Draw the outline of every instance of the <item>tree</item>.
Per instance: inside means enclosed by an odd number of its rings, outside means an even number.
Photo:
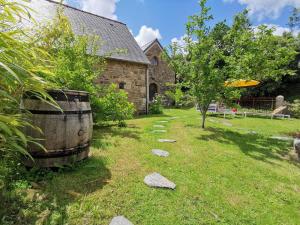
[[[74,89],[89,92],[91,97],[91,104],[94,112],[99,111],[99,94],[103,90],[100,86],[96,84],[96,80],[100,77],[105,68],[105,56],[97,56],[97,52],[101,46],[101,41],[98,36],[85,34],[83,29],[82,35],[75,35],[72,29],[71,24],[67,17],[64,15],[63,8],[59,7],[56,15],[53,20],[49,23],[37,28],[35,32],[36,39],[35,43],[49,53],[54,60],[54,64],[51,68],[53,75],[44,78],[55,84],[57,88],[66,89]]]
[[[218,100],[226,93],[227,97],[232,90],[232,88],[225,89],[224,82],[229,78],[228,73],[224,70],[225,64],[226,51],[231,50],[226,48],[225,38],[228,28],[224,22],[218,24],[211,30],[206,23],[214,18],[209,14],[210,8],[205,7],[206,1],[202,0],[200,3],[201,10],[199,15],[194,15],[190,17],[186,26],[188,37],[186,38],[187,60],[186,60],[189,71],[185,76],[185,80],[190,88],[190,92],[194,96],[202,114],[202,128],[205,127],[206,114],[210,103],[214,100]]]
[[[260,80],[269,79],[278,79],[282,76],[288,74],[293,74],[293,71],[288,68],[288,65],[296,53],[290,38],[279,38],[273,35],[273,30],[261,25],[255,31],[252,27],[247,17],[248,12],[246,11],[235,16],[233,24],[230,28],[225,21],[221,22],[210,28],[208,24],[214,17],[209,14],[210,8],[206,7],[206,0],[201,0],[199,4],[201,9],[199,14],[191,16],[186,26],[187,36],[185,39],[186,45],[185,49],[186,55],[180,66],[184,68],[180,71],[186,71],[184,75],[184,81],[190,89],[191,95],[194,96],[202,114],[202,128],[204,128],[207,111],[210,103],[214,100],[228,100],[239,97],[241,90],[224,86],[225,81],[232,81],[240,79],[256,79]]]
[[[294,31],[294,29],[300,28],[300,8],[294,8],[292,12],[292,14],[289,18],[289,20],[288,25],[289,25],[292,32]]]
[[[297,54],[291,62],[288,67],[292,70],[296,71],[295,76],[282,76],[281,79],[265,79],[258,87],[252,88],[243,93],[244,96],[271,96],[284,95],[287,100],[291,101],[295,99],[300,97],[300,63],[299,65],[300,57],[300,34],[296,35],[297,28],[300,28],[300,13],[299,9],[294,9],[289,20],[289,24],[291,29],[290,32],[285,32],[282,37],[278,36],[277,39],[286,40],[290,40],[290,43],[293,42],[296,50],[297,50]]]

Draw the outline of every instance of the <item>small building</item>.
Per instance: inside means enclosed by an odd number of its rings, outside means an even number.
[[[34,17],[39,22],[46,20],[52,19],[56,14],[58,6],[62,6],[65,14],[69,19],[75,34],[79,35],[86,34],[91,34],[99,36],[104,44],[99,49],[97,53],[100,56],[110,55],[106,57],[107,66],[104,72],[96,82],[100,84],[106,84],[115,83],[121,89],[125,90],[128,94],[128,99],[135,104],[136,109],[138,113],[147,113],[149,101],[153,99],[154,93],[163,93],[166,89],[163,84],[169,82],[174,82],[175,78],[173,79],[169,78],[170,71],[166,68],[166,64],[161,60],[160,56],[163,49],[159,42],[156,40],[150,43],[148,47],[142,50],[125,24],[121,22],[83,11],[79,9],[50,0],[31,0],[31,4],[37,4],[39,8],[48,9],[39,11]],[[117,49],[126,51],[123,53],[116,53]],[[153,61],[151,65],[149,59]],[[44,13],[38,13],[42,11]],[[107,54],[114,52],[113,54]]]
[[[174,84],[175,82],[175,75],[174,71],[171,70],[168,65],[165,61],[162,56],[162,54],[164,50],[162,46],[159,41],[156,39],[141,47],[143,50],[145,54],[149,60],[151,64],[149,66],[149,75],[148,79],[149,85],[149,101],[151,102],[157,93],[158,94],[164,95],[166,91],[170,89],[171,88],[169,84]]]

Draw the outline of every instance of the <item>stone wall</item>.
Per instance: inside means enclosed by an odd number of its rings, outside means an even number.
[[[147,65],[140,64],[110,59],[111,60],[107,60],[106,70],[97,82],[101,84],[108,84],[115,83],[119,87],[119,83],[124,83],[124,90],[128,93],[128,97],[129,101],[134,103],[138,113],[146,113],[146,100],[147,96],[146,87],[146,83]]]
[[[150,62],[154,60],[153,59],[155,56],[158,60],[157,66],[152,64],[149,67],[149,85],[154,82],[158,87],[158,93],[160,94],[164,94],[166,90],[170,89],[171,88],[166,85],[166,83],[175,83],[175,73],[168,67],[167,63],[163,60],[162,61],[161,53],[162,55],[162,50],[158,43],[154,43],[149,49],[147,49],[145,53],[148,58]]]

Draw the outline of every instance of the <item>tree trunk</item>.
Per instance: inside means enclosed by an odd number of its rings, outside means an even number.
[[[202,114],[202,126],[201,126],[203,130],[205,127],[206,113],[208,111],[203,111]]]

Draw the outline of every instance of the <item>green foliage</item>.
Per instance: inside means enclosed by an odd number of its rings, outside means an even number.
[[[135,110],[134,104],[128,101],[128,97],[126,92],[122,90],[118,90],[116,85],[115,84],[111,84],[108,88],[105,88],[103,94],[104,92],[103,97],[100,98],[98,102],[99,104],[99,109],[100,110],[95,113],[95,117],[105,121],[117,121],[119,126],[125,126],[125,122],[124,120],[132,118]]]
[[[95,83],[95,81],[100,75],[104,68],[105,62],[104,57],[97,56],[96,54],[102,44],[98,36],[85,34],[83,30],[83,35],[76,35],[73,33],[71,25],[67,17],[63,14],[63,10],[59,8],[56,16],[51,23],[47,24],[38,30],[37,41],[41,47],[51,54],[54,59],[55,57],[55,64],[53,68],[54,77],[52,77],[52,82],[55,82],[60,88],[67,89],[73,89],[85,91],[95,94],[97,90]]]
[[[185,49],[176,42],[173,42],[170,46],[165,49],[162,55],[163,59],[167,62],[168,62],[168,66],[175,72],[175,76],[176,82],[177,84],[181,84],[183,82],[184,76],[188,71],[188,68],[184,66],[182,66],[186,61],[187,60],[185,56]]]
[[[182,102],[181,102],[184,95],[184,94],[181,89],[182,88],[177,87],[172,90],[167,90],[165,94],[171,99],[175,102],[175,107],[180,107]]]
[[[97,52],[102,44],[98,36],[85,34],[84,29],[81,35],[75,35],[68,19],[63,13],[63,9],[59,8],[56,16],[53,21],[37,29],[37,43],[55,59],[55,63],[52,69],[54,76],[50,77],[48,75],[47,79],[56,84],[58,88],[67,89],[72,89],[90,92],[92,109],[97,112],[100,109],[99,94],[102,90],[100,86],[96,84],[96,81],[102,73],[105,67],[105,58],[97,55]]]
[[[174,101],[175,105],[176,108],[185,107],[192,107],[194,104],[194,100],[192,96],[191,96],[187,93],[183,92],[181,87],[180,85],[176,85],[176,86],[174,89],[166,91],[166,93],[165,93],[170,99]]]
[[[290,111],[291,111],[293,116],[297,118],[300,118],[300,99],[296,99],[296,101],[295,99],[291,105],[290,103]]]
[[[21,101],[25,92],[30,92],[40,99],[50,99],[45,90],[47,84],[39,77],[49,75],[48,68],[44,65],[49,65],[49,55],[44,51],[39,48],[32,46],[32,44],[24,35],[24,31],[17,24],[20,19],[31,19],[27,13],[28,9],[19,3],[6,0],[0,0],[0,9],[1,13],[0,18],[0,44],[1,48],[0,61],[0,145],[0,155],[16,152],[27,155],[26,147],[28,143],[33,140],[25,135],[22,130],[24,126],[30,126],[25,115],[21,115],[20,108]]]
[[[26,36],[26,33],[18,23],[24,20],[31,20],[30,13],[30,9],[23,6],[21,1],[0,0],[0,44],[1,48],[0,61],[0,152],[0,197],[1,201],[0,214],[1,222],[6,221],[1,219],[9,216],[6,213],[2,214],[2,207],[5,207],[5,203],[11,201],[17,205],[17,201],[13,201],[11,198],[13,194],[10,191],[11,188],[20,189],[28,187],[26,182],[14,182],[19,176],[19,172],[23,167],[20,163],[20,156],[24,156],[30,157],[27,151],[27,145],[31,142],[37,144],[33,138],[23,133],[24,127],[31,126],[27,112],[22,114],[20,107],[24,95],[29,92],[36,97],[57,107],[56,103],[51,98],[44,89],[51,88],[51,84],[44,81],[42,77],[52,76],[48,69],[52,66],[52,60],[48,53],[39,47],[34,46],[31,39]],[[33,127],[38,130],[40,128]]]
[[[285,33],[283,36],[290,39],[294,44],[296,51],[297,49],[297,54],[293,61],[289,62],[288,68],[291,70],[295,70],[296,74],[293,76],[283,76],[276,80],[272,79],[266,79],[257,87],[249,89],[242,95],[247,96],[274,96],[283,95],[286,99],[291,100],[297,99],[297,95],[300,95],[300,63],[299,65],[300,57],[300,36],[294,36],[290,33]]]
[[[187,37],[185,38],[186,46],[181,52],[172,46],[174,52],[182,56],[171,57],[171,65],[175,65],[178,71],[184,71],[183,78],[183,85],[189,87],[189,92],[194,96],[202,114],[202,126],[204,129],[206,115],[209,105],[213,100],[230,102],[230,99],[239,97],[242,90],[223,86],[226,81],[232,81],[240,79],[256,79],[262,81],[267,79],[278,80],[285,75],[293,75],[295,72],[288,67],[289,63],[293,60],[296,54],[295,48],[293,40],[290,36],[278,37],[273,35],[273,30],[263,25],[254,31],[247,17],[247,10],[235,16],[232,26],[228,26],[225,22],[218,23],[212,28],[208,25],[214,17],[209,14],[210,8],[206,7],[206,0],[201,0],[200,5],[201,10],[199,14],[191,16],[186,26],[187,33]],[[184,60],[181,59],[184,55]]]
[[[161,95],[157,94],[154,99],[150,104],[149,106],[149,110],[150,114],[162,114],[163,112],[162,98],[164,98]]]

